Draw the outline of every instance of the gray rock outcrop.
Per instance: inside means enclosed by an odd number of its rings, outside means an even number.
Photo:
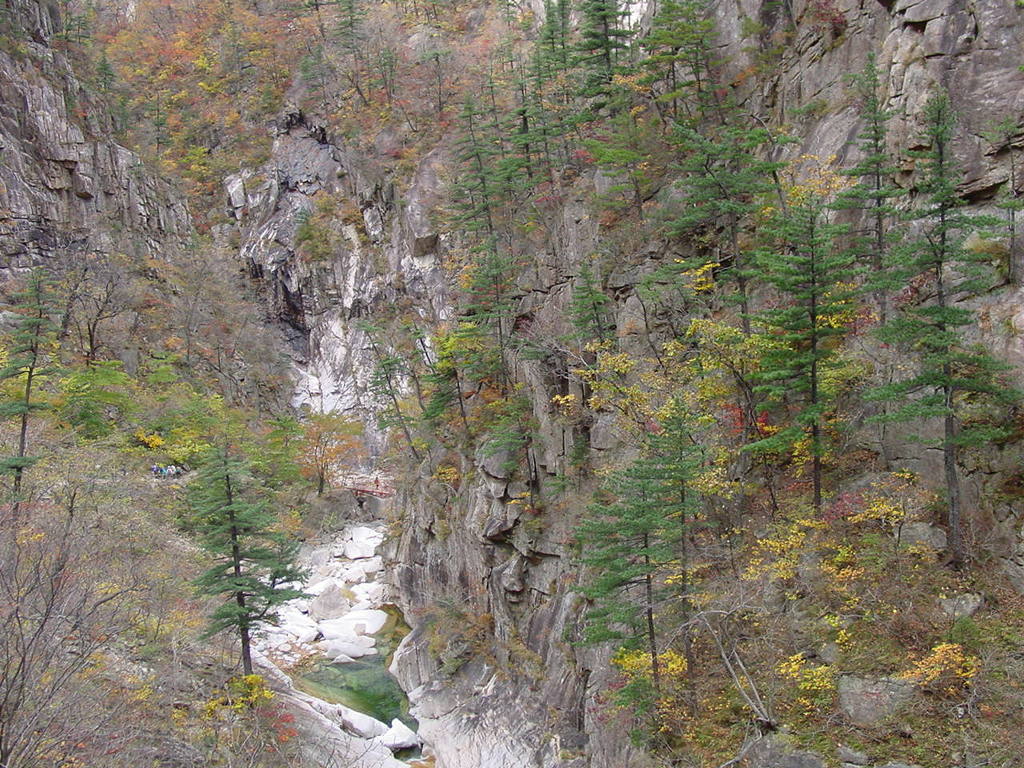
[[[844,715],[855,725],[867,727],[874,726],[898,712],[900,708],[910,700],[914,691],[913,685],[906,681],[889,678],[877,679],[869,679],[848,675],[839,677],[838,686],[839,706]]]
[[[825,763],[821,757],[813,752],[797,749],[790,745],[784,738],[777,736],[765,736],[748,746],[744,763],[747,768],[825,768]]]
[[[964,593],[947,598],[940,598],[939,603],[944,614],[953,621],[963,618],[968,618],[974,615],[981,607],[984,601],[983,595],[976,593]]]
[[[61,29],[57,4],[46,0],[14,0],[6,6],[18,18],[26,31],[19,51],[0,50],[0,267],[26,267],[57,254],[122,252],[157,257],[165,248],[183,248],[193,235],[192,224],[184,199],[169,183],[147,170],[138,156],[115,142],[102,104],[77,80],[65,55],[50,45],[51,38]]]
[[[947,543],[947,535],[945,531],[927,522],[911,522],[904,525],[900,531],[899,536],[900,545],[905,547],[914,546],[924,546],[940,552],[946,549]]]
[[[871,763],[868,754],[841,744],[837,750],[837,758],[843,763],[847,765],[863,766]]]

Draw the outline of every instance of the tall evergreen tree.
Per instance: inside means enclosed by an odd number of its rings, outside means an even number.
[[[202,546],[214,559],[215,565],[195,581],[197,594],[223,600],[211,615],[206,637],[228,629],[237,632],[241,646],[241,657],[244,673],[253,674],[251,643],[253,633],[262,625],[275,623],[277,608],[283,603],[303,595],[291,585],[302,580],[302,573],[295,563],[297,544],[276,529],[277,520],[263,499],[252,498],[258,493],[246,460],[231,453],[231,448],[216,448],[208,454],[191,486],[192,520]]]
[[[13,382],[17,396],[0,403],[0,418],[16,420],[17,426],[17,445],[13,455],[0,458],[0,473],[12,475],[13,479],[12,488],[13,510],[16,515],[22,489],[23,473],[38,459],[29,455],[29,425],[31,415],[47,407],[38,397],[38,386],[43,379],[56,371],[56,362],[51,345],[55,342],[58,329],[52,318],[57,313],[51,280],[43,270],[35,270],[29,276],[26,286],[14,296],[14,308],[18,318],[8,343],[6,362],[0,370],[0,382]]]
[[[496,126],[490,122],[484,104],[470,93],[465,99],[459,117],[461,134],[456,144],[456,157],[461,167],[452,196],[456,213],[456,225],[482,239],[493,240],[497,235],[498,209],[503,201],[501,182],[495,169],[496,159],[501,153],[500,139],[495,139]]]
[[[408,371],[408,367],[404,358],[396,354],[387,347],[383,338],[383,329],[370,323],[364,323],[360,329],[366,334],[368,343],[376,364],[375,370],[370,382],[370,391],[379,400],[378,423],[384,429],[398,427],[401,431],[412,456],[418,462],[421,458],[413,437],[410,425],[410,420],[402,406],[402,383]]]
[[[529,75],[533,100],[542,116],[543,122],[550,132],[550,146],[559,150],[562,161],[568,163],[570,156],[570,135],[578,125],[582,116],[576,108],[576,98],[579,88],[576,84],[578,73],[574,64],[575,54],[571,37],[571,29],[569,0],[545,0],[545,15],[531,59]]]
[[[646,79],[654,89],[657,101],[668,106],[668,117],[675,120],[698,119],[708,101],[708,91],[713,85],[715,26],[707,11],[707,4],[702,0],[663,0],[652,24],[651,32],[642,40],[642,46],[648,55],[641,64],[648,74]]]
[[[879,314],[880,323],[884,325],[887,319],[887,296],[898,283],[889,267],[888,251],[900,230],[890,225],[898,213],[892,201],[903,193],[890,181],[897,169],[887,147],[887,124],[893,113],[884,109],[876,57],[871,53],[863,71],[851,79],[861,103],[861,114],[865,126],[859,137],[862,156],[860,161],[844,173],[858,180],[856,184],[841,194],[837,202],[837,208],[861,210],[866,220],[864,228],[854,234],[854,253],[869,268],[866,287],[873,295]]]
[[[467,340],[463,334],[464,328],[458,327],[445,333],[438,334],[434,339],[435,355],[431,361],[425,353],[423,356],[430,370],[424,379],[431,388],[430,396],[423,411],[422,416],[436,434],[439,426],[452,405],[457,405],[464,431],[468,436],[470,429],[463,392],[463,371],[470,372],[475,367],[466,360],[466,356],[472,353],[472,343],[466,344]],[[470,339],[474,338],[476,334],[471,334]]]
[[[610,314],[612,301],[601,289],[599,280],[588,265],[584,264],[580,268],[573,290],[568,313],[575,330],[574,337],[583,344],[593,341],[602,343],[609,339],[614,329],[614,320]]]
[[[929,299],[907,302],[880,332],[882,339],[900,346],[916,364],[914,375],[878,389],[871,395],[876,399],[892,401],[894,408],[882,417],[889,421],[921,424],[934,419],[943,420],[942,438],[937,442],[943,453],[949,544],[953,565],[963,564],[966,554],[962,533],[962,503],[960,483],[960,452],[965,448],[982,445],[1008,432],[998,419],[986,418],[964,419],[969,409],[1005,405],[1021,397],[1001,376],[1008,367],[966,340],[968,329],[975,324],[975,312],[958,302],[987,287],[988,255],[984,251],[967,248],[967,237],[996,223],[992,218],[966,215],[957,188],[959,175],[952,149],[955,119],[947,93],[938,90],[928,101],[925,112],[927,149],[916,156],[925,166],[919,186],[925,202],[912,214],[922,233],[892,254],[894,260],[908,280],[927,281]]]
[[[653,196],[664,169],[664,153],[659,121],[649,114],[641,104],[632,108],[619,111],[607,120],[596,138],[586,142],[596,165],[611,172],[616,181],[611,186],[606,196],[608,203],[634,211],[638,219],[644,220],[644,203]]]
[[[687,669],[688,706],[692,717],[697,711],[696,678],[698,672],[692,641],[692,630],[687,626],[694,612],[693,598],[695,553],[693,547],[694,533],[705,524],[700,515],[699,496],[694,486],[704,459],[703,451],[693,432],[690,418],[677,398],[671,398],[659,414],[659,428],[647,436],[646,444],[649,476],[656,482],[658,505],[667,527],[665,538],[674,553],[668,566],[668,601],[677,631],[676,636],[682,647]]]
[[[513,344],[513,323],[515,304],[518,297],[516,285],[517,272],[515,259],[495,244],[484,244],[475,251],[463,295],[463,311],[470,324],[480,332],[485,334],[492,340],[492,354],[478,358],[479,363],[489,358],[489,370],[482,369],[478,372],[493,380],[505,394],[510,389],[511,381],[508,369],[508,356]]]
[[[585,75],[581,96],[595,99],[594,105],[598,108],[602,107],[610,90],[612,79],[629,47],[630,31],[623,26],[625,14],[617,0],[582,0],[580,6],[580,36],[577,46],[577,61],[584,69]]]
[[[656,624],[656,612],[664,577],[663,569],[673,556],[671,545],[665,540],[666,522],[657,502],[658,486],[656,478],[651,477],[643,460],[638,459],[631,467],[611,478],[599,494],[580,526],[578,533],[582,546],[582,561],[589,569],[590,577],[582,593],[592,601],[586,617],[585,640],[592,643],[614,641],[624,648],[645,650],[649,655],[655,689],[661,686],[660,647]]]
[[[805,182],[790,188],[785,207],[778,210],[764,229],[771,234],[772,245],[757,255],[758,274],[780,293],[781,302],[759,314],[759,321],[778,343],[767,347],[760,367],[756,389],[774,403],[797,401],[791,426],[753,444],[750,449],[775,451],[788,448],[804,436],[808,437],[812,465],[813,507],[820,515],[822,504],[822,461],[825,450],[822,428],[831,409],[831,394],[823,386],[824,375],[837,356],[837,341],[845,332],[845,322],[853,312],[853,254],[836,246],[836,238],[843,230],[832,222],[828,204],[837,178],[825,170]]]
[[[693,440],[675,402],[666,406],[660,430],[647,437],[638,458],[608,481],[577,530],[582,546],[582,561],[589,567],[590,579],[583,592],[593,602],[587,614],[585,637],[588,642],[616,642],[626,649],[643,649],[649,656],[655,692],[662,685],[660,619],[674,605],[682,609],[674,614],[683,624],[691,611],[689,573],[692,564],[689,541],[697,521],[698,496],[691,486],[702,462],[699,447]],[[688,632],[684,631],[683,645],[689,663],[693,661]]]
[[[364,24],[366,13],[362,0],[338,0],[338,14],[334,29],[334,35],[343,58],[343,65],[338,69],[341,75],[356,93],[364,107],[370,104],[364,80],[364,73],[366,66],[366,57],[365,50],[367,39]]]
[[[727,101],[716,98],[699,120],[677,124],[674,138],[680,157],[677,168],[685,174],[679,186],[685,197],[674,211],[668,228],[671,234],[692,236],[695,231],[710,233],[709,240],[717,243],[718,255],[713,257],[717,279],[733,284],[745,334],[750,332],[748,284],[750,276],[751,251],[742,233],[747,219],[761,207],[763,196],[773,189],[780,163],[767,158],[776,140],[770,131]],[[708,260],[698,257],[677,262],[681,269],[701,268]]]
[[[880,326],[888,323],[890,296],[901,287],[902,277],[900,270],[894,268],[890,254],[902,236],[903,228],[894,225],[900,214],[896,204],[905,193],[891,181],[898,169],[887,147],[888,125],[893,113],[884,109],[884,94],[875,55],[870,52],[864,70],[850,78],[856,96],[859,100],[864,127],[858,137],[861,159],[844,173],[856,180],[854,185],[840,194],[836,208],[860,212],[862,226],[852,233],[851,246],[863,275],[863,290],[873,299]],[[883,418],[879,420],[879,444],[886,468],[891,466],[888,429],[884,416],[890,406],[883,402],[879,404]],[[881,381],[892,381],[896,362],[887,351],[882,349],[875,375]]]

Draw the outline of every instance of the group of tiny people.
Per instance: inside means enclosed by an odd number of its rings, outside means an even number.
[[[176,477],[184,474],[188,469],[187,467],[174,465],[169,465],[155,464],[151,466],[151,471],[154,477],[159,477],[163,478],[170,477]]]

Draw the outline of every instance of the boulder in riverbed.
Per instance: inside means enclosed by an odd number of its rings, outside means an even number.
[[[416,733],[398,719],[394,719],[389,730],[379,737],[379,741],[386,746],[393,750],[412,748],[420,746],[421,740]]]
[[[351,608],[352,602],[342,589],[337,583],[331,581],[310,604],[309,615],[314,619],[320,621],[340,618]]]

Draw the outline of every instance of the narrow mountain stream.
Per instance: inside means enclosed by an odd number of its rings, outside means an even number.
[[[302,587],[309,597],[287,603],[280,613],[280,625],[270,628],[257,643],[264,667],[291,698],[316,712],[316,718],[326,719],[350,752],[366,749],[358,765],[367,768],[392,768],[419,756],[421,745],[405,694],[387,670],[393,653],[409,629],[396,606],[391,602],[387,584],[383,581],[383,559],[376,553],[385,536],[381,524],[352,524],[327,540],[304,548],[299,559],[310,575]]]
[[[377,654],[343,663],[334,662],[323,656],[316,656],[306,659],[288,671],[297,689],[331,703],[341,704],[385,723],[398,719],[414,731],[418,725],[410,715],[408,698],[388,670],[393,653],[409,630],[396,606],[389,604],[380,608],[390,617],[383,628],[375,634]]]

